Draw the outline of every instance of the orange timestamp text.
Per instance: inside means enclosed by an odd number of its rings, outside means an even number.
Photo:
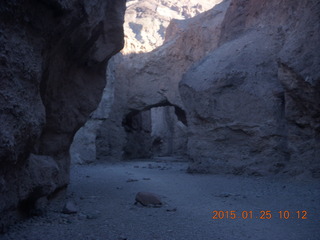
[[[285,219],[285,220],[290,219],[307,219],[307,214],[309,213],[305,210],[293,211],[283,210],[285,211],[275,211],[263,210],[255,212],[253,211],[237,211],[233,210],[229,211],[229,210],[225,211],[219,210],[215,210],[213,211],[212,212],[212,219],[216,220],[223,219],[270,219],[274,218]]]

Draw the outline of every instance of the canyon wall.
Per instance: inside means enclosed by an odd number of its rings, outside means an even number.
[[[89,115],[97,106],[100,100],[105,83],[106,67],[109,58],[123,48],[123,23],[125,7],[125,1],[104,1],[100,0],[88,1],[77,0],[71,1],[58,0],[42,1],[31,1],[3,1],[0,5],[0,70],[1,74],[0,85],[0,212],[0,231],[4,230],[6,225],[22,216],[38,213],[38,201],[45,201],[51,194],[67,185],[69,180],[69,147],[75,133],[86,121]]]
[[[115,78],[114,101],[109,116],[98,129],[96,143],[97,158],[116,160],[129,155],[125,152],[133,152],[135,148],[142,148],[141,145],[145,146],[145,153],[140,155],[134,154],[134,158],[145,157],[150,157],[156,155],[185,155],[186,142],[187,138],[187,124],[183,105],[180,96],[178,86],[184,72],[191,66],[193,62],[198,60],[218,44],[221,23],[224,17],[229,1],[225,1],[210,11],[202,13],[193,18],[185,20],[173,19],[166,30],[166,34],[163,45],[150,52],[125,54],[116,57],[114,67]],[[142,141],[132,141],[131,133],[124,119],[140,112],[154,110],[153,117],[154,121],[157,118],[162,119],[163,124],[158,124],[158,126],[172,126],[171,130],[176,130],[171,141],[164,132],[168,130],[163,129],[163,137],[160,140],[155,134],[142,144]],[[174,112],[171,116],[168,110],[165,118],[162,111],[157,117],[154,108],[161,107],[168,107],[171,106],[175,108]],[[171,152],[167,147],[173,144]],[[136,131],[134,134],[141,136]],[[146,135],[142,131],[141,135]],[[153,145],[158,145],[157,148]]]
[[[320,59],[319,48],[319,28],[320,4],[315,0],[308,1],[288,0],[277,1],[225,0],[208,11],[189,19],[172,19],[167,29],[161,47],[158,41],[152,42],[145,33],[150,32],[153,37],[162,40],[152,29],[154,25],[148,24],[135,28],[133,24],[141,18],[151,19],[156,10],[150,10],[149,5],[137,6],[143,2],[131,2],[129,21],[126,26],[131,40],[124,52],[113,59],[114,65],[111,71],[115,82],[113,88],[113,104],[108,106],[108,117],[104,118],[95,132],[95,152],[98,158],[118,160],[127,155],[148,157],[168,151],[169,141],[175,143],[180,154],[184,151],[190,161],[189,172],[199,172],[262,175],[282,173],[292,176],[303,174],[319,177],[320,173],[319,152],[320,141],[319,136],[319,68]],[[151,111],[151,120],[160,128],[171,126],[171,130],[180,125],[181,134],[177,143],[169,137],[165,143],[161,137],[150,138],[153,132],[161,133],[164,137],[166,131],[152,130],[152,126],[143,128],[143,123],[149,121],[150,115],[145,111]],[[174,115],[170,115],[170,111],[157,111],[157,107],[175,108]],[[176,119],[172,128],[170,116]],[[181,147],[183,143],[183,138],[188,146]],[[179,9],[172,5],[170,9]],[[141,144],[147,146],[143,150]],[[160,124],[159,119],[165,119]]]
[[[218,47],[190,68],[184,75],[179,88],[187,113],[189,125],[188,153],[191,160],[189,172],[205,172],[262,175],[278,173],[286,173],[292,176],[303,173],[319,178],[320,162],[319,148],[320,114],[320,56],[319,52],[320,34],[320,3],[316,1],[274,1],[232,0],[222,23]]]
[[[208,1],[200,0],[147,0],[132,0],[127,2],[127,7],[124,26],[125,30],[125,46],[121,53],[126,55],[132,53],[140,53],[149,52],[161,46],[164,42],[167,28],[172,19],[182,20],[191,18],[201,13],[210,9],[223,0],[206,0]]]
[[[121,54],[113,57],[108,76],[108,84],[113,81],[113,85],[107,85],[104,97],[112,100],[112,105],[101,103],[97,110],[98,114],[93,114],[84,128],[77,133],[71,148],[72,162],[82,164],[94,162],[96,158],[118,160],[132,154],[125,154],[124,148],[134,153],[134,147],[127,138],[127,133],[122,123],[128,114],[141,111],[147,111],[156,106],[173,105],[182,105],[179,99],[178,84],[184,71],[192,64],[193,57],[198,58],[209,48],[209,42],[198,48],[196,46],[205,35],[209,36],[208,42],[212,37],[207,33],[200,34],[190,46],[184,39],[193,35],[189,32],[189,23],[183,21],[211,8],[222,0],[197,1],[191,0],[176,1],[156,0],[153,1],[128,1],[124,25],[125,33],[125,46]],[[173,127],[177,132],[176,144],[177,150],[181,152],[178,141],[181,137],[182,132],[185,132],[185,127],[176,121],[178,125]],[[166,70],[173,61],[180,65],[170,70],[171,77],[163,77]],[[182,33],[177,40],[175,35],[169,42],[168,39],[173,32],[177,30],[179,25]],[[147,146],[144,151],[139,151],[141,156],[151,156]],[[206,21],[206,27],[214,29],[217,25]],[[222,19],[218,11],[210,14],[211,18],[218,14],[217,19]],[[167,47],[172,50],[167,59]],[[128,144],[132,146],[131,150],[124,145]],[[166,41],[166,46],[160,47]],[[175,119],[175,112],[171,117]],[[171,121],[169,125],[175,124]],[[136,147],[142,149],[141,145]],[[176,18],[181,20],[171,20]],[[188,52],[186,57],[184,52]],[[165,66],[160,67],[161,63]]]

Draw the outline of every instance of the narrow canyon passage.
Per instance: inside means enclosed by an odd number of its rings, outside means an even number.
[[[0,2],[0,240],[74,240],[185,240],[203,239],[238,240],[320,240],[320,0],[314,0],[103,0],[6,0]],[[140,205],[151,199],[159,206],[148,207]]]
[[[71,215],[60,213],[65,200],[55,201],[46,215],[30,219],[24,223],[13,226],[7,234],[0,236],[0,240],[39,240],[43,239],[58,240],[80,239],[89,240],[153,240],[172,240],[176,239],[199,240],[215,239],[228,240],[244,239],[265,240],[273,239],[318,240],[320,233],[319,225],[320,207],[319,191],[320,184],[310,179],[286,179],[279,177],[250,177],[238,176],[186,174],[187,163],[180,159],[162,158],[157,158],[152,160],[111,163],[82,166],[73,166],[71,174],[71,183],[68,189],[67,199],[72,200],[77,204],[78,212]],[[139,204],[134,205],[135,194],[140,191],[148,191],[160,195],[164,205],[157,208],[143,207]],[[213,211],[236,211],[237,218],[211,219],[214,215]],[[280,218],[279,211],[290,211],[291,215],[289,219]],[[272,219],[263,219],[261,211],[271,211]],[[307,211],[306,219],[298,218],[296,211]],[[248,219],[242,219],[242,211],[249,211]],[[252,219],[249,212],[253,213]]]

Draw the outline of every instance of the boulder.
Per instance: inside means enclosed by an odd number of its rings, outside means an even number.
[[[135,199],[136,203],[135,204],[139,203],[143,205],[143,206],[158,207],[162,205],[163,204],[159,196],[156,194],[148,192],[138,192],[136,195]]]
[[[74,214],[78,212],[78,208],[74,202],[75,201],[69,200],[65,203],[65,204],[62,210],[62,213],[67,214]]]
[[[192,162],[189,168],[190,172],[206,172],[263,175],[280,173],[288,173],[292,175],[304,172],[309,174],[319,168],[319,93],[320,79],[318,70],[320,62],[320,57],[316,49],[319,45],[319,21],[320,5],[315,1],[302,2],[298,1],[284,1],[280,3],[276,1],[248,1],[232,0],[222,23],[218,46],[190,68],[183,77],[179,87],[181,96],[186,109],[189,125],[188,153]]]

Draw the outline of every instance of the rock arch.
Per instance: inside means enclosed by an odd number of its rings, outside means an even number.
[[[187,120],[185,111],[177,105],[170,103],[167,99],[156,103],[148,104],[144,104],[143,107],[127,108],[123,112],[114,111],[109,118],[104,121],[97,132],[96,147],[97,158],[101,160],[116,160],[123,159],[146,158],[157,156],[183,155],[186,153],[187,141]]]
[[[124,116],[122,123],[122,127],[124,128],[126,137],[123,149],[123,153],[122,157],[126,159],[139,158],[145,158],[161,156],[183,155],[186,153],[187,139],[186,135],[187,133],[187,123],[186,114],[184,110],[178,106],[174,105],[167,101],[156,104],[150,105],[140,110],[133,110]]]

